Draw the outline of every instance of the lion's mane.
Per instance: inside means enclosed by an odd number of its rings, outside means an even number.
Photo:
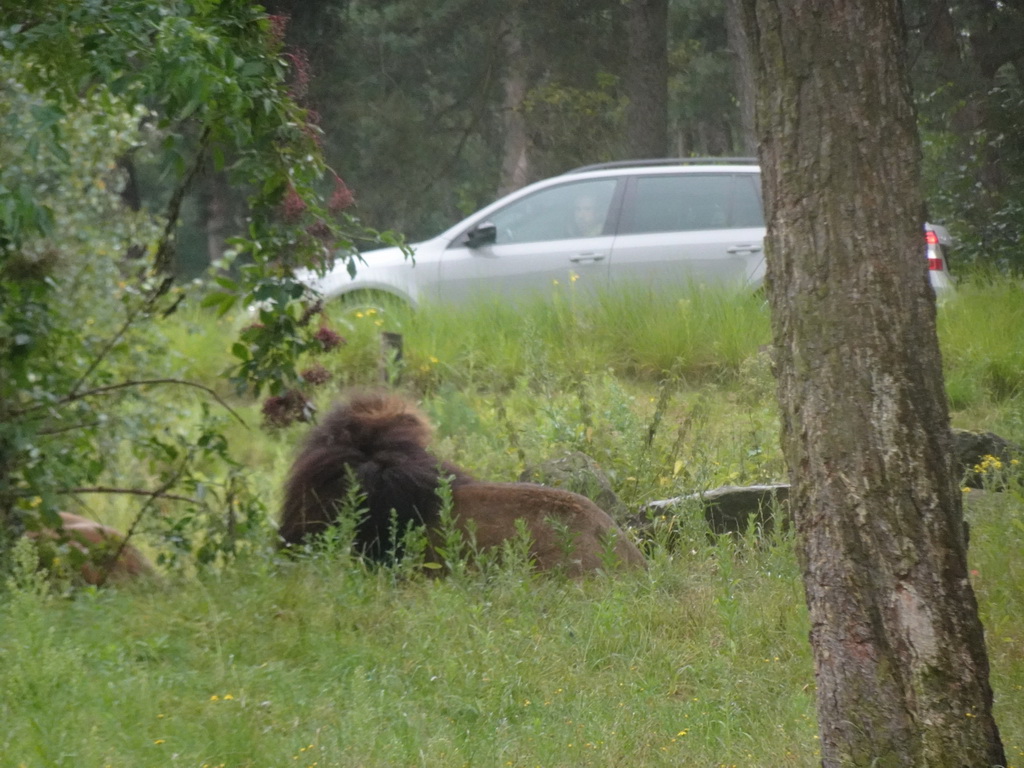
[[[354,479],[364,497],[365,516],[356,530],[355,544],[362,553],[375,560],[384,560],[392,547],[391,535],[395,528],[401,531],[412,525],[435,525],[439,519],[441,501],[437,492],[444,475],[454,487],[470,481],[469,476],[455,466],[441,462],[427,450],[433,432],[425,416],[412,404],[397,396],[381,393],[365,393],[353,397],[348,403],[337,406],[309,433],[292,467],[286,486],[279,533],[284,543],[296,544],[320,533],[335,522]]]

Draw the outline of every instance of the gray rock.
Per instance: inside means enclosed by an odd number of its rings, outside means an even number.
[[[784,483],[746,486],[725,486],[701,492],[650,502],[637,514],[629,515],[626,507],[613,490],[608,477],[592,458],[581,452],[574,452],[525,468],[519,479],[523,482],[532,482],[573,491],[591,499],[614,518],[621,521],[642,535],[650,527],[653,515],[668,513],[674,508],[701,504],[710,530],[716,534],[743,534],[751,521],[761,530],[768,531],[774,528],[777,511],[782,512],[782,526],[788,525],[788,507],[789,485]],[[1005,465],[1024,454],[1022,447],[991,432],[976,432],[954,429],[953,434],[956,462],[968,487],[982,488],[987,475],[974,469],[988,456],[996,457]],[[992,483],[990,473],[987,478],[989,487]]]
[[[963,482],[967,487],[984,488],[986,479],[992,484],[991,473],[980,472],[974,468],[982,464],[986,456],[996,457],[1005,467],[1011,460],[1024,454],[1023,448],[991,432],[975,432],[959,429],[953,429],[954,452],[957,464],[963,474]]]
[[[679,506],[699,503],[703,506],[705,518],[711,531],[717,534],[743,534],[751,521],[761,530],[769,531],[774,528],[776,510],[783,511],[783,525],[787,525],[789,484],[771,484],[747,486],[725,486],[707,491],[647,503],[644,517]]]

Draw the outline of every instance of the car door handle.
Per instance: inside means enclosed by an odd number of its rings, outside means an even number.
[[[762,246],[755,244],[743,244],[733,246],[727,249],[727,252],[731,254],[746,253],[756,253],[762,251]]]
[[[602,261],[607,257],[607,253],[581,253],[575,256],[569,258],[570,262],[575,263],[593,263]]]

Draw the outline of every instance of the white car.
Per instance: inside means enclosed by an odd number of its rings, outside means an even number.
[[[926,255],[928,262],[930,280],[933,287],[937,293],[952,290],[954,286],[948,267],[948,256],[954,245],[953,239],[945,227],[926,222],[925,229]]]
[[[749,158],[706,159],[635,161],[589,166],[535,183],[507,195],[431,239],[411,245],[412,261],[397,247],[364,252],[354,279],[342,262],[320,279],[306,272],[299,277],[328,298],[384,293],[414,306],[424,302],[456,303],[493,297],[503,301],[526,295],[552,295],[555,284],[572,285],[573,291],[592,292],[631,281],[668,290],[694,284],[721,284],[754,289],[764,281],[764,224],[759,165]],[[951,242],[944,229],[929,228],[928,256],[933,285],[938,291],[950,286],[943,249]]]

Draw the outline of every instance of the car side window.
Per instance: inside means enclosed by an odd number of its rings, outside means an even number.
[[[618,179],[608,178],[562,184],[541,190],[534,194],[515,201],[490,215],[486,220],[495,224],[497,231],[496,244],[526,243],[540,241],[599,236],[605,233],[610,209]]]
[[[733,177],[736,183],[734,192],[731,222],[730,227],[735,228],[752,228],[765,226],[759,174],[739,174]]]
[[[636,177],[629,205],[620,232],[634,234],[764,226],[758,189],[752,174],[724,174],[693,174],[642,176]]]

